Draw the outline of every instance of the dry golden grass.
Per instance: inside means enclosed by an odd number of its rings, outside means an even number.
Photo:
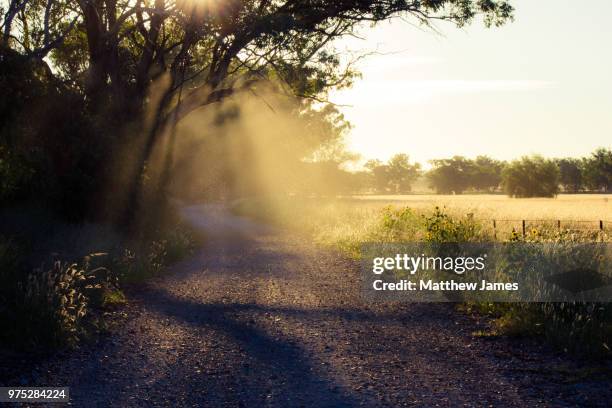
[[[476,218],[483,220],[501,219],[526,220],[564,220],[587,221],[602,220],[612,222],[612,194],[574,194],[560,195],[555,198],[526,198],[522,199],[512,198],[502,195],[482,195],[382,195],[354,196],[355,200],[365,207],[379,207],[390,205],[401,207],[408,207],[418,210],[428,210],[436,206],[447,208],[449,212],[462,214],[473,213]]]
[[[269,200],[245,200],[238,207],[237,211],[244,214],[259,217],[289,227],[309,232],[317,242],[338,245],[342,247],[355,247],[356,244],[375,237],[380,228],[382,209],[389,206],[397,208],[410,208],[416,216],[431,214],[437,205],[446,213],[460,219],[471,213],[481,226],[483,231],[496,239],[508,239],[514,231],[522,233],[522,220],[526,220],[525,231],[528,233],[533,230],[553,232],[564,231],[572,231],[582,234],[597,234],[599,230],[599,220],[603,220],[606,235],[612,230],[612,210],[611,195],[561,195],[556,198],[515,199],[500,195],[455,195],[356,196],[337,199],[303,198],[288,198]],[[496,220],[495,229],[492,220]]]

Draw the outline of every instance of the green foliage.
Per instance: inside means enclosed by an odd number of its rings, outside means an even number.
[[[432,160],[433,169],[427,173],[430,184],[440,194],[460,193],[469,190],[493,192],[498,189],[500,182],[508,194],[515,197],[531,197],[540,196],[549,197],[558,194],[560,184],[565,192],[574,193],[584,190],[588,190],[606,192],[612,190],[612,153],[609,149],[599,148],[590,157],[581,159],[567,158],[552,160],[546,160],[539,156],[524,157],[509,164],[492,159],[486,156],[479,156],[472,160],[459,156],[448,159]]]
[[[127,303],[127,299],[124,293],[120,290],[108,290],[103,292],[103,295],[100,303],[100,307],[104,309],[112,309],[118,307]]]
[[[420,164],[410,164],[408,155],[400,153],[393,156],[388,162],[388,169],[389,179],[391,186],[391,192],[399,194],[410,192],[412,184],[420,174]]]
[[[409,157],[407,154],[399,153],[390,158],[388,162],[384,164],[379,160],[370,160],[363,166],[368,170],[370,177],[370,186],[375,192],[383,194],[389,193],[396,194],[402,194],[409,193],[414,182],[419,176],[421,172],[420,163],[410,164]]]
[[[474,218],[473,214],[468,214],[463,218],[452,217],[443,211],[438,207],[436,207],[431,215],[423,215],[426,232],[425,241],[439,243],[458,243],[474,241],[480,236],[480,227]]]
[[[544,322],[542,332],[550,343],[574,353],[589,355],[612,355],[610,348],[612,340],[612,308],[609,304],[589,303],[548,303],[531,305]]]
[[[331,162],[341,164],[356,159],[355,155],[348,153],[345,144],[345,138],[351,129],[351,125],[337,107],[329,104],[322,107],[317,107],[310,101],[301,101],[294,109],[293,114],[297,119],[299,123],[303,125],[303,130],[300,134],[295,136],[302,138],[301,146],[304,151],[298,153],[300,158],[306,158],[310,161],[319,162]]]
[[[585,182],[590,189],[604,192],[608,192],[612,191],[612,150],[603,148],[601,148],[594,151],[590,157],[583,159],[583,170]]]
[[[470,186],[476,190],[481,191],[493,191],[497,189],[501,181],[501,173],[504,167],[504,163],[485,156],[477,156],[473,163],[472,173],[470,177]]]
[[[381,210],[378,216],[380,225],[380,229],[376,235],[376,239],[380,240],[393,242],[408,241],[414,240],[419,234],[420,220],[418,216],[408,207],[397,209],[391,206],[387,206]]]
[[[426,174],[430,184],[438,193],[445,194],[453,193],[458,194],[469,190],[491,192],[496,191],[501,184],[509,195],[516,197],[555,196],[559,190],[559,185],[563,187],[563,192],[574,193],[584,190],[606,192],[612,190],[612,153],[609,149],[599,148],[589,158],[566,158],[551,160],[546,160],[539,156],[524,157],[509,164],[492,159],[486,156],[479,156],[472,160],[459,156],[448,159],[432,160],[433,169]]]
[[[480,191],[493,191],[497,189],[501,180],[501,172],[503,167],[503,163],[485,156],[479,156],[473,160],[460,156],[455,156],[449,159],[440,159],[431,161],[433,167],[427,174],[431,187],[441,194],[448,194],[452,193],[459,194],[469,189]]]
[[[122,253],[114,258],[111,265],[111,269],[117,274],[120,283],[125,284],[131,284],[141,282],[149,278],[159,275],[165,267],[193,253],[196,241],[191,231],[182,224],[172,229],[156,234],[157,238],[150,240],[141,240],[132,245],[132,249],[125,248]]]
[[[365,236],[362,240],[385,242],[415,242],[422,241],[440,243],[452,243],[477,241],[483,238],[480,224],[474,218],[473,213],[463,217],[452,216],[436,206],[432,212],[419,213],[408,207],[398,208],[387,206],[380,210],[377,216],[378,220],[377,227]]]
[[[575,193],[582,189],[583,183],[583,172],[581,160],[572,158],[567,158],[563,159],[559,159],[557,162],[560,174],[560,182],[565,192]]]
[[[470,178],[473,172],[474,165],[470,160],[460,156],[454,156],[452,159],[446,159],[432,160],[433,169],[427,173],[430,184],[439,194],[449,194],[451,193],[460,194],[470,186]]]
[[[559,169],[553,160],[549,160],[537,155],[529,157],[525,156],[519,160],[515,160],[505,167],[502,173],[502,182],[505,190],[508,195],[514,197],[554,197],[559,191]]]
[[[256,95],[264,84],[273,84],[276,93],[288,93],[302,100],[324,100],[329,90],[350,86],[359,75],[355,68],[357,57],[345,59],[334,46],[334,40],[353,33],[362,22],[375,23],[401,16],[423,25],[442,19],[463,27],[481,16],[485,26],[500,25],[512,18],[513,9],[506,0],[444,0],[420,2],[307,1],[285,2],[223,1],[211,8],[204,2],[164,2],[153,9],[145,7],[124,7],[115,1],[69,3],[52,1],[24,0],[0,13],[0,147],[11,152],[9,160],[1,153],[0,173],[7,181],[0,189],[0,204],[45,203],[75,221],[102,216],[100,208],[126,214],[111,214],[123,225],[133,221],[142,197],[150,191],[167,192],[166,168],[159,177],[150,171],[152,186],[142,186],[140,175],[156,158],[156,149],[171,121],[192,111],[248,91]],[[326,117],[325,124],[308,135],[332,134],[304,156],[324,156],[321,161],[330,162],[329,155],[337,153],[337,137],[347,130],[348,124],[331,104],[322,104],[325,108],[307,111],[306,116]],[[109,190],[116,201],[118,210],[100,204]],[[175,104],[179,98],[183,102],[179,110]],[[181,93],[184,85],[190,88],[190,92]],[[397,188],[406,189],[406,182],[401,182]]]
[[[173,2],[165,2],[162,11],[173,11],[157,15],[153,24],[145,24],[152,14],[143,10],[126,9],[113,2],[105,3],[105,13],[98,13],[88,2],[69,8],[65,2],[25,1],[22,16],[26,21],[18,27],[13,21],[14,13],[3,14],[0,24],[12,36],[1,41],[23,55],[40,58],[50,53],[54,66],[66,80],[87,86],[90,95],[118,104],[128,94],[145,98],[140,93],[160,71],[177,75],[183,53],[177,53],[175,47],[167,47],[166,42],[181,45],[190,57],[184,67],[187,78],[193,78],[192,83],[213,89],[222,83],[231,83],[242,77],[278,77],[298,95],[315,96],[331,86],[346,86],[357,75],[351,65],[342,69],[339,54],[330,44],[333,39],[352,33],[360,22],[375,23],[399,16],[427,26],[432,19],[449,21],[460,27],[470,23],[479,15],[486,26],[499,26],[512,18],[513,9],[507,0],[442,0],[418,2],[350,1],[332,2],[308,0],[288,3],[243,1],[222,2],[212,8],[205,4]],[[163,39],[156,36],[158,32],[166,33]],[[117,35],[125,32],[136,32],[132,35]]]
[[[371,182],[372,187],[375,192],[383,194],[387,192],[389,182],[388,175],[388,166],[383,164],[380,160],[374,159],[366,162],[364,166],[368,171],[370,176]]]
[[[493,316],[494,333],[512,336],[542,336],[551,344],[571,353],[592,356],[611,355],[610,348],[612,341],[612,308],[609,304],[568,302],[556,303],[499,303],[477,302],[463,306]],[[468,242],[482,239],[482,235],[478,224],[474,222],[473,215],[469,214],[463,219],[449,216],[436,207],[432,215],[424,215],[427,232],[425,240],[429,242]],[[510,241],[545,242],[585,242],[586,236],[577,236],[567,231],[549,231],[533,228],[525,238],[515,233]]]
[[[191,255],[195,249],[196,243],[196,239],[191,229],[188,228],[184,225],[179,225],[170,230],[164,240],[163,240],[165,248],[165,254],[164,263],[168,265],[172,264]]]
[[[86,112],[84,97],[52,76],[44,62],[28,59],[10,50],[0,49],[0,88],[2,92],[0,99],[0,206],[37,205],[53,210],[71,220],[81,220],[87,215],[91,215],[91,200],[98,193],[111,150],[108,143],[112,134],[104,132],[105,128],[102,123],[95,123],[94,118]]]

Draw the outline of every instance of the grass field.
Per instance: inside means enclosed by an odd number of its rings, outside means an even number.
[[[385,207],[403,208],[408,207],[417,214],[426,214],[439,207],[445,212],[456,217],[463,217],[470,214],[486,228],[492,229],[493,220],[497,220],[497,228],[502,231],[521,228],[521,220],[528,220],[529,225],[548,223],[554,226],[559,219],[563,228],[586,230],[597,230],[601,219],[607,233],[612,230],[612,194],[566,194],[553,198],[510,198],[504,195],[488,194],[432,195],[368,195],[356,196],[339,199],[308,199],[286,198],[255,202],[248,200],[241,204],[242,212],[249,215],[256,215],[286,225],[329,236],[353,236],[365,233],[378,220],[381,210]],[[258,208],[250,208],[253,204]]]
[[[471,214],[490,238],[507,239],[514,230],[521,233],[522,225],[521,220],[527,220],[526,227],[528,231],[534,229],[567,230],[597,233],[599,229],[599,221],[602,219],[606,238],[612,230],[612,195],[591,194],[560,195],[555,198],[516,199],[501,195],[475,195],[365,195],[334,199],[309,198],[290,198],[259,200],[246,200],[238,204],[238,212],[276,223],[288,227],[303,230],[313,235],[316,241],[326,244],[356,244],[375,237],[380,228],[381,214],[384,208],[389,207],[396,209],[410,208],[415,215],[415,222],[419,216],[431,214],[437,206],[444,212],[459,219],[467,217]],[[420,240],[419,230],[415,229],[414,240]],[[492,220],[496,220],[495,232]],[[556,224],[559,219],[561,228]]]
[[[390,205],[397,208],[409,207],[417,212],[427,212],[436,206],[443,208],[446,213],[460,217],[472,213],[486,230],[493,230],[494,220],[496,232],[502,236],[509,234],[512,230],[521,231],[522,227],[522,220],[526,220],[527,229],[535,227],[557,228],[558,224],[561,228],[582,231],[595,231],[599,229],[601,220],[605,230],[609,233],[612,229],[612,194],[568,194],[560,195],[555,198],[510,198],[504,195],[484,194],[454,195],[435,195],[382,195],[354,196],[355,206],[375,210]]]
[[[408,207],[418,210],[428,210],[435,206],[446,207],[451,213],[473,213],[477,219],[519,219],[542,220],[573,220],[582,221],[605,220],[612,222],[612,194],[568,194],[560,195],[555,198],[510,198],[504,195],[484,194],[480,195],[380,195],[354,196],[355,201],[362,203],[366,206],[383,206],[388,205]]]

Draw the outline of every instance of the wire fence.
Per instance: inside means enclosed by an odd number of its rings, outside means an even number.
[[[559,219],[555,220],[547,219],[492,219],[490,225],[496,238],[498,232],[508,231],[512,231],[523,234],[521,236],[526,236],[530,228],[545,228],[549,230],[553,229],[590,232],[602,232],[612,230],[612,221],[606,220],[563,220]]]

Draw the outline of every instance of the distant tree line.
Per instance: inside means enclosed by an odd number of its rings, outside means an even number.
[[[449,159],[432,161],[433,168],[426,174],[431,186],[439,193],[447,194],[452,193],[459,194],[465,191],[487,192],[504,191],[510,196],[519,197],[553,196],[562,191],[567,193],[590,192],[608,193],[612,191],[612,150],[600,147],[587,157],[577,158],[546,159],[538,155],[526,156],[510,162],[498,161],[485,156],[480,156],[473,160],[458,156]]]
[[[569,158],[547,159],[539,155],[526,156],[509,162],[496,160],[487,156],[478,156],[472,159],[461,156],[453,156],[452,158],[431,160],[432,169],[424,172],[420,163],[411,163],[407,154],[397,154],[385,163],[379,160],[370,160],[365,163],[363,172],[350,172],[342,170],[336,162],[310,163],[305,170],[306,175],[312,172],[325,173],[325,185],[313,186],[307,191],[314,194],[323,188],[328,195],[333,192],[341,194],[353,193],[400,194],[410,193],[416,181],[424,177],[430,187],[439,194],[460,194],[466,192],[477,192],[488,193],[503,192],[513,197],[551,197],[561,192],[570,193],[589,192],[608,193],[612,192],[612,149],[600,148],[585,158]]]

